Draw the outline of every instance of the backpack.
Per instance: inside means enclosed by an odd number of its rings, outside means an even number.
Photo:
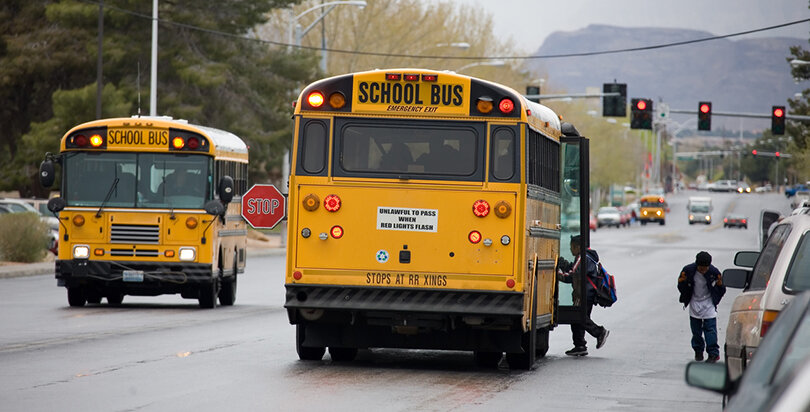
[[[609,307],[617,301],[616,289],[614,276],[609,274],[601,263],[602,262],[597,262],[597,267],[599,275],[596,284],[588,277],[589,281],[596,291],[595,304],[604,307]]]

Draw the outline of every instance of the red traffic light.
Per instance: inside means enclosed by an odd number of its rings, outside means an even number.
[[[757,155],[757,150],[755,149],[752,150],[752,155]]]
[[[784,115],[784,111],[782,108],[776,107],[778,108],[774,108],[773,115],[776,117],[783,117]]]
[[[637,108],[640,110],[645,110],[646,108],[646,101],[642,100],[639,100],[637,103]]]
[[[709,104],[704,104],[701,104],[699,110],[703,113],[709,113],[711,109]]]
[[[775,157],[780,157],[780,152],[776,151],[778,152],[775,152]]]

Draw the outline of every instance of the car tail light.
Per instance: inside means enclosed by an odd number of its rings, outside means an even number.
[[[746,219],[742,219],[742,223],[745,224],[747,223],[747,220]]]
[[[779,313],[778,311],[765,310],[763,314],[761,327],[760,328],[760,337],[764,337],[768,330],[772,324],[776,319]]]
[[[473,205],[473,212],[475,216],[480,217],[484,217],[488,215],[490,210],[490,204],[484,200],[477,200]]]
[[[324,206],[327,211],[331,212],[335,212],[339,210],[341,206],[341,199],[337,195],[331,194],[326,196],[324,200]]]

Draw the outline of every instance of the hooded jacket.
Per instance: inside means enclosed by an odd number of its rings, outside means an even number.
[[[600,283],[597,263],[599,262],[599,258],[598,254],[595,250],[588,248],[586,252],[585,274],[592,280],[590,281],[585,281],[586,292],[585,290],[586,301],[590,304],[594,304],[596,293],[593,284]],[[561,257],[559,259],[558,268],[563,272],[560,279],[564,283],[572,283],[574,302],[578,301],[579,290],[581,283],[579,276],[580,272],[580,261],[578,255],[574,263],[570,262]]]
[[[697,270],[697,263],[691,263],[683,268],[679,277],[677,286],[680,293],[679,302],[683,303],[685,308],[689,303],[693,295],[694,283],[694,276],[701,275]],[[713,303],[716,307],[726,292],[726,288],[723,284],[721,274],[715,266],[709,264],[709,268],[705,274],[702,274],[705,278]]]

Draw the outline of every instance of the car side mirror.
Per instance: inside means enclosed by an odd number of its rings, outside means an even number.
[[[208,214],[216,216],[221,216],[225,214],[226,209],[224,204],[220,201],[215,200],[211,200],[204,205],[204,209]]]
[[[729,378],[726,366],[724,363],[691,362],[686,366],[685,379],[688,385],[725,394],[727,394],[731,387],[731,382]]]
[[[50,199],[47,203],[48,210],[55,214],[58,213],[66,207],[66,201],[61,197],[56,197]]]
[[[230,203],[233,198],[234,194],[234,183],[233,179],[229,176],[224,176],[219,180],[217,192],[221,202],[224,204]]]
[[[41,164],[39,174],[40,184],[45,188],[50,188],[53,184],[55,180],[55,168],[53,162],[50,160],[44,160]]]
[[[746,268],[753,268],[761,252],[753,251],[740,251],[735,254],[734,263],[735,265]]]
[[[724,270],[722,274],[723,280],[723,284],[727,287],[742,289],[746,287],[747,285],[750,272],[744,269],[733,268]]]

